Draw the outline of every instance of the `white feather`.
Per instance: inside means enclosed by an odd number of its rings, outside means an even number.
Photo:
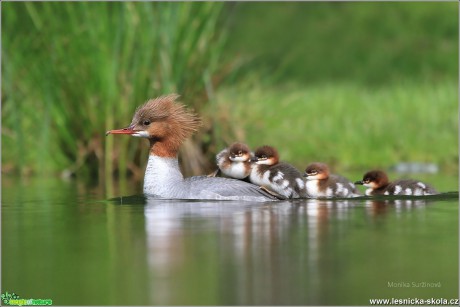
[[[307,194],[311,197],[319,197],[323,196],[322,193],[320,193],[318,185],[318,180],[311,180],[307,178],[306,185]]]
[[[248,171],[244,163],[242,162],[233,162],[230,167],[225,169],[226,168],[221,168],[221,171],[227,176],[238,179],[242,179],[248,176],[250,170]]]
[[[427,188],[426,187],[426,185],[421,182],[418,182],[417,185],[421,187],[423,189]]]

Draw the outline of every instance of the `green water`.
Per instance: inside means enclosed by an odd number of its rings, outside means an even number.
[[[448,193],[438,197],[407,199],[328,201],[308,200],[262,204],[257,203],[177,201],[153,200],[139,196],[118,198],[108,202],[104,193],[80,183],[42,178],[30,181],[2,179],[2,292],[14,292],[22,298],[52,299],[54,305],[341,305],[369,305],[370,298],[458,298],[458,193]],[[453,177],[443,186],[436,185],[442,192],[457,186],[457,178]],[[126,193],[112,191],[113,195],[130,195],[139,191],[131,186]],[[424,282],[436,287],[423,287]]]

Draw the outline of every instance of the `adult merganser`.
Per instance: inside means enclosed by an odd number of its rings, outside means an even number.
[[[197,130],[200,124],[200,120],[197,115],[186,109],[184,105],[176,102],[178,95],[174,94],[153,99],[148,101],[137,109],[130,125],[123,129],[107,131],[106,135],[111,134],[126,134],[149,139],[150,145],[150,153],[144,179],[144,193],[163,198],[174,199],[204,199],[227,200],[260,201],[271,201],[278,199],[255,185],[243,181],[226,178],[211,178],[204,176],[197,176],[184,179],[178,164],[178,150],[184,140]]]
[[[304,177],[306,177],[306,186],[307,194],[311,197],[317,198],[318,197],[356,197],[361,195],[352,182],[341,176],[333,174],[330,174],[329,168],[327,164],[318,162],[314,162],[307,166],[305,172]]]
[[[354,183],[362,185],[370,188],[366,190],[365,194],[369,196],[374,195],[414,195],[418,196],[423,195],[430,195],[439,194],[436,190],[427,184],[416,180],[409,179],[397,180],[390,182],[387,175],[384,171],[378,170],[373,170],[364,174],[363,179]]]
[[[250,160],[252,156],[251,152],[249,148],[246,144],[236,142],[216,155],[216,162],[218,169],[214,175],[215,175],[220,171],[226,176],[237,179],[244,179],[249,176],[252,166]]]
[[[279,162],[279,155],[276,149],[270,146],[263,146],[256,149],[254,156],[251,160],[254,164],[249,177],[251,182],[283,196],[287,198],[296,198],[307,197],[304,180],[301,173],[293,166],[284,162]]]

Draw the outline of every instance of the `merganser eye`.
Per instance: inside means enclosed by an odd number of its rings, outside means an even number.
[[[238,151],[238,155],[242,155],[242,151]]]
[[[147,125],[146,126],[150,124],[150,121],[149,120],[145,120],[143,123],[143,125]]]

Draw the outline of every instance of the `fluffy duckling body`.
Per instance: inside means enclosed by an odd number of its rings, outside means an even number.
[[[306,197],[305,183],[301,173],[293,166],[287,163],[279,161],[279,155],[276,149],[270,146],[263,146],[256,149],[254,156],[251,160],[254,164],[249,177],[250,182],[263,187],[287,198],[299,198]]]
[[[409,179],[405,179],[397,180],[390,182],[387,175],[384,171],[378,170],[373,170],[364,174],[363,179],[354,183],[359,184],[368,187],[365,194],[369,196],[376,195],[413,195],[417,196],[426,195],[433,195],[438,193],[434,188],[427,184],[417,180]]]
[[[329,168],[327,164],[318,162],[315,162],[308,165],[306,168],[304,176],[306,179],[306,188],[308,196],[314,198],[349,197],[356,197],[362,195],[360,193],[352,182],[346,178],[335,174],[330,174]]]
[[[250,174],[252,166],[250,160],[252,156],[249,147],[245,144],[236,142],[216,155],[216,163],[219,169],[218,171],[222,172],[225,176],[237,179],[243,179],[247,178]]]

